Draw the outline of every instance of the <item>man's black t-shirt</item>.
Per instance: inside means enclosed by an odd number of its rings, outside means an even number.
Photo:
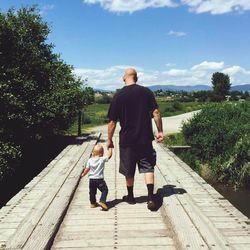
[[[125,147],[140,144],[146,144],[152,142],[154,138],[152,130],[152,124],[151,119],[153,111],[158,108],[157,103],[153,94],[148,88],[136,84],[132,84],[134,85],[125,86],[119,91],[114,96],[109,108],[108,115],[109,120],[120,121],[121,128],[120,135],[120,145]]]

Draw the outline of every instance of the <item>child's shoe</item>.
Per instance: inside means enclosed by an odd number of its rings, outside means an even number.
[[[99,202],[99,204],[102,208],[102,210],[107,211],[108,209],[108,207],[106,203],[104,202]]]
[[[99,206],[97,202],[93,203],[91,203],[90,206],[90,208],[95,208]]]

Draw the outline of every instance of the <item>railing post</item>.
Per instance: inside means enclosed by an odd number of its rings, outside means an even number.
[[[78,114],[78,136],[81,136],[81,132],[82,118],[82,111],[79,111]]]

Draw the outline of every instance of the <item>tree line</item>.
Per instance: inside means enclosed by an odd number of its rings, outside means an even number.
[[[48,137],[66,130],[72,124],[78,112],[85,105],[92,102],[94,97],[93,89],[87,86],[82,80],[74,75],[73,68],[61,59],[60,55],[53,52],[54,45],[47,41],[48,36],[51,31],[49,25],[43,20],[36,6],[24,8],[17,10],[11,9],[4,13],[0,11],[0,125],[0,180],[9,175],[19,166],[23,147],[32,140],[37,140]]]
[[[210,91],[211,90],[191,91],[193,92],[182,91],[176,92],[178,91],[165,91],[159,90],[155,91],[156,96],[174,96],[175,101],[187,102],[191,102],[195,101],[204,102],[208,101],[215,102],[221,102],[227,100],[233,101],[237,101],[240,99],[250,100],[250,95],[248,91],[242,92],[244,91],[232,91],[231,88],[230,78],[228,75],[221,72],[215,72],[212,76],[211,80],[213,89]]]

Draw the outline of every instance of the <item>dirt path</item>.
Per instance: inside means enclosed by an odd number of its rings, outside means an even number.
[[[175,116],[168,117],[164,117],[162,118],[163,122],[164,134],[167,134],[176,133],[180,131],[182,126],[182,123],[187,120],[193,117],[193,115],[200,111],[192,111],[194,112],[190,112]],[[107,125],[101,125],[103,126],[98,126],[90,129],[89,131],[101,132],[102,133],[107,133]],[[120,129],[119,123],[116,129],[116,133],[117,133],[121,130]],[[156,131],[156,128],[154,122],[153,123],[153,130]]]

